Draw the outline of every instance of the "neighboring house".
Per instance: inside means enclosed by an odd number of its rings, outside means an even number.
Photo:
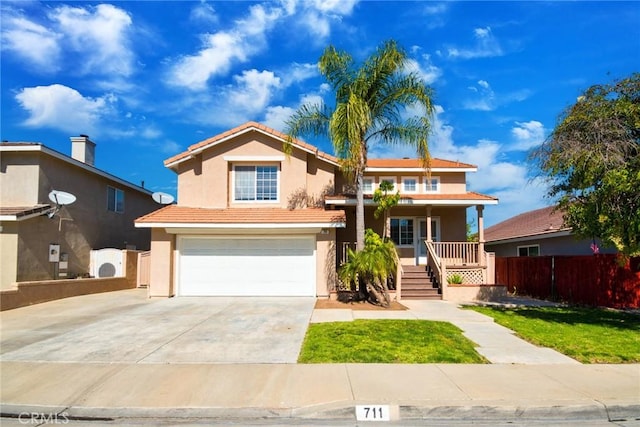
[[[615,253],[614,250],[603,248],[599,239],[578,239],[573,235],[570,227],[564,226],[563,213],[552,206],[530,211],[520,214],[485,229],[486,249],[501,257],[518,256],[583,255],[592,255],[595,249],[600,253]]]
[[[44,280],[62,277],[85,276],[89,274],[90,260],[90,250],[108,247],[122,249],[127,248],[145,250],[149,248],[150,234],[148,230],[135,229],[134,224],[135,219],[158,208],[149,191],[94,167],[95,145],[87,136],[71,137],[72,147],[72,157],[65,155],[38,143],[4,142],[0,144],[0,251],[2,255],[0,267],[0,289],[12,288],[15,282]],[[48,197],[52,190],[61,191],[72,194],[76,199],[74,203],[58,208]],[[59,264],[50,262],[50,248],[52,244],[59,245],[60,261],[67,262]]]
[[[325,296],[336,289],[336,268],[344,259],[345,249],[355,241],[355,197],[340,170],[338,159],[300,140],[293,140],[291,152],[286,155],[283,149],[286,135],[257,123],[250,122],[191,146],[185,151],[165,161],[165,166],[178,174],[178,202],[138,219],[135,226],[152,229],[150,296],[224,295]],[[392,180],[402,195],[400,205],[391,209],[391,237],[398,246],[403,264],[415,266],[443,262],[469,269],[475,268],[476,283],[493,283],[486,275],[486,259],[483,247],[482,213],[484,205],[497,203],[497,199],[466,190],[466,173],[476,171],[476,166],[433,158],[429,177],[417,159],[371,160],[365,172],[366,226],[382,233],[383,221],[375,219],[371,195],[382,180]],[[477,207],[480,243],[466,243],[466,209],[471,206]]]

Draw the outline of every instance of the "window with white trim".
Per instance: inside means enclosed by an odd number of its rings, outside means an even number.
[[[378,189],[379,188],[381,183],[384,182],[390,182],[393,186],[393,191],[395,191],[397,187],[396,186],[396,178],[394,177],[380,177],[378,185]]]
[[[394,243],[399,246],[413,246],[414,242],[414,223],[413,219],[409,218],[391,218],[390,222],[391,222],[390,232],[391,238]]]
[[[417,193],[418,191],[418,181],[416,177],[403,177],[402,180],[402,193]]]
[[[233,200],[239,202],[271,202],[278,201],[278,193],[279,181],[278,166],[274,165],[234,165],[234,193]]]
[[[374,179],[372,178],[363,178],[363,193],[367,194],[371,194],[373,193]]]
[[[113,212],[120,213],[124,213],[124,191],[110,186],[107,186],[107,210]]]
[[[539,245],[530,245],[526,246],[518,246],[517,248],[518,256],[539,256],[540,254],[540,250]]]
[[[424,177],[425,192],[430,193],[435,193],[440,191],[440,178],[438,177],[432,177],[430,178]]]

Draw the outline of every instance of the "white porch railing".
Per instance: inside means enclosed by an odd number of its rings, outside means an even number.
[[[433,246],[433,250],[438,257],[449,265],[456,265],[463,266],[467,265],[472,266],[474,265],[481,266],[482,262],[479,252],[479,247],[478,243],[472,242],[425,242],[429,247],[429,243]]]
[[[343,265],[344,264],[348,261],[348,249],[355,251],[356,247],[356,243],[354,242],[342,242],[342,244],[339,262],[339,266]]]
[[[488,279],[487,264],[487,254],[480,250],[480,245],[475,242],[431,242],[425,241],[428,255],[428,265],[433,272],[438,284],[442,291],[443,299],[446,299],[448,281],[449,277],[455,274],[460,275],[463,279],[463,284],[486,284]]]

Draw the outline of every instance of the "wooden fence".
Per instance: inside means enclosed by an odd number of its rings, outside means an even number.
[[[640,257],[633,258],[621,266],[617,255],[601,255],[575,256],[513,257],[495,257],[496,284],[507,284],[509,292],[543,299],[556,300],[576,304],[617,308],[640,308]]]

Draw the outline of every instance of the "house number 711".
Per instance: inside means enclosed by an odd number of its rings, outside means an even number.
[[[390,421],[390,413],[388,405],[356,405],[356,419],[359,421]]]

